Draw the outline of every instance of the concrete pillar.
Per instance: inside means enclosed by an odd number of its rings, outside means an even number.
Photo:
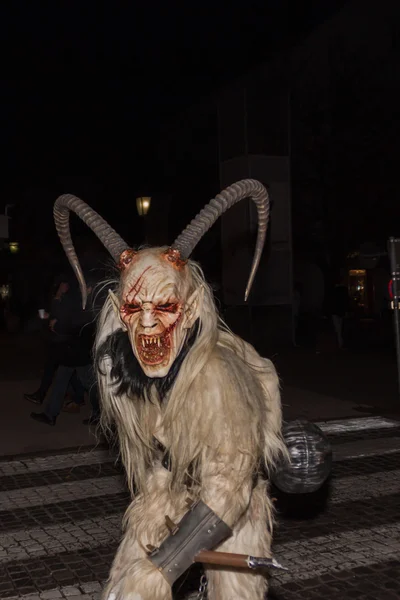
[[[244,292],[253,255],[257,228],[257,211],[251,201],[242,201],[222,217],[223,287],[224,302],[227,306],[227,320],[234,330],[260,348],[270,349],[293,343],[292,284],[292,252],[290,196],[289,119],[289,110],[287,78],[277,78],[277,73],[283,73],[280,68],[274,72],[253,78],[222,95],[219,99],[220,184],[221,189],[242,178],[256,178],[267,186],[272,203],[271,218],[266,246],[251,297],[246,305],[244,301]]]

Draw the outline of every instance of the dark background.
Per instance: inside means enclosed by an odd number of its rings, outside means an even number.
[[[171,197],[169,242],[219,186],[214,157],[201,170],[202,176],[194,181],[190,169],[191,131],[187,131],[185,166],[168,178],[165,172],[165,156],[161,157],[159,148],[165,125],[207,94],[274,57],[283,55],[347,3],[343,0],[292,2],[281,0],[245,3],[205,2],[196,6],[181,2],[158,3],[102,2],[13,2],[0,8],[2,51],[1,135],[3,151],[0,212],[5,205],[12,204],[11,238],[20,242],[20,253],[15,257],[0,251],[2,279],[12,261],[55,268],[64,258],[53,224],[52,206],[57,195],[68,192],[78,195],[98,210],[131,245],[143,240],[143,227],[136,210],[135,199],[140,194]],[[383,244],[389,235],[397,234],[396,224],[400,219],[397,176],[399,134],[396,114],[399,103],[400,78],[398,54],[398,21],[390,16],[393,41],[389,54],[375,64],[376,41],[372,22],[369,47],[364,56],[340,56],[340,44],[332,63],[332,87],[328,102],[298,89],[305,105],[292,107],[292,204],[295,251],[310,250],[321,262],[337,251],[337,266],[347,253],[366,241]],[[206,115],[196,130],[196,144],[203,144],[209,155],[216,150],[214,117]],[[208,271],[207,256],[216,256],[219,240],[216,226],[200,244],[196,255]],[[73,219],[74,238],[78,244],[90,237],[85,226]],[[196,200],[187,192],[195,184],[197,193]],[[279,138],[279,116],[277,112],[275,137]]]
[[[340,7],[343,1],[292,3],[280,0],[241,4],[204,2],[196,6],[178,2],[159,3],[99,2],[15,2],[1,8],[2,40],[2,112],[3,170],[2,193],[3,203],[17,203],[19,211],[29,204],[50,206],[56,194],[68,191],[81,194],[89,201],[96,198],[96,205],[118,221],[127,222],[119,207],[129,204],[139,191],[157,192],[163,184],[157,165],[157,143],[161,125],[205,94],[296,42],[318,23]]]

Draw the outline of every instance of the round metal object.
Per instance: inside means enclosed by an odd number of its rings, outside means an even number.
[[[283,437],[289,452],[291,461],[277,468],[271,478],[276,487],[283,492],[290,494],[300,494],[311,493],[319,490],[331,473],[332,465],[332,450],[328,439],[321,429],[314,424],[305,420],[295,420],[284,425],[282,429]]]

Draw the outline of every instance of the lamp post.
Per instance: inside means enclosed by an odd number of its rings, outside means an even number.
[[[141,197],[138,197],[136,200],[137,209],[139,216],[141,216],[145,217],[149,211],[151,203],[151,197],[145,196]]]
[[[397,367],[398,375],[399,393],[400,391],[400,238],[390,237],[388,244],[388,250],[390,259],[392,283],[390,291],[390,295],[392,296],[391,305],[393,312],[394,331],[396,346]]]
[[[136,197],[136,204],[138,213],[141,218],[142,216],[143,222],[144,241],[146,244],[147,240],[146,221],[146,217],[150,209],[151,201],[151,197],[147,196]]]

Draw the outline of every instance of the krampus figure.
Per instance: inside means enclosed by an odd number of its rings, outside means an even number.
[[[246,180],[230,186],[208,204],[171,246],[132,250],[99,215],[78,198],[68,195],[58,198],[54,210],[57,229],[67,255],[80,283],[84,304],[86,300],[86,285],[69,233],[69,211],[75,212],[95,233],[118,263],[121,275],[109,295],[100,316],[95,351],[104,426],[116,425],[122,458],[133,497],[125,517],[125,535],[113,563],[105,597],[116,600],[170,600],[172,583],[190,566],[200,549],[270,556],[273,510],[267,484],[261,473],[271,469],[287,452],[281,437],[281,408],[278,378],[273,364],[258,355],[254,348],[232,333],[218,316],[211,291],[198,264],[188,259],[192,250],[221,214],[241,199],[250,197],[257,206],[259,223],[255,254],[246,293],[247,299],[259,262],[264,244],[269,212],[269,202],[266,190],[258,181]],[[227,570],[205,565],[210,600],[262,600],[268,585],[264,576],[258,572]]]

